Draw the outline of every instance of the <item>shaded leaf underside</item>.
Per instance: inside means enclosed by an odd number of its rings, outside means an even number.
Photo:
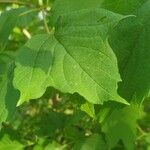
[[[12,85],[12,79],[13,75],[12,70],[13,72],[12,60],[10,56],[3,53],[1,53],[0,56],[0,65],[1,69],[0,76],[0,124],[4,121],[11,120],[11,116],[12,117],[16,107],[17,101],[19,97],[19,92],[17,90],[16,91]]]
[[[143,5],[141,9],[139,9],[137,17],[133,17],[122,20],[116,27],[113,32],[109,40],[111,46],[117,57],[119,65],[119,70],[121,75],[122,81],[119,85],[119,91],[120,95],[129,101],[134,97],[136,97],[140,103],[144,98],[149,96],[150,86],[150,33],[150,5],[150,1],[149,1]]]

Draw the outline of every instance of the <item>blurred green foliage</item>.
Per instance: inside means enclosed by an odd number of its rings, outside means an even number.
[[[94,105],[95,111],[93,113],[93,106],[87,105],[89,104],[84,105],[86,100],[77,94],[72,95],[68,94],[64,94],[52,88],[48,88],[45,94],[40,98],[36,100],[33,100],[18,107],[15,115],[11,118],[11,122],[3,122],[2,128],[0,132],[0,150],[68,150],[72,149],[75,150],[108,150],[106,141],[105,136],[100,123],[104,121],[112,112],[104,108],[104,106],[100,106]],[[15,3],[11,3],[6,1],[4,3],[0,0],[0,11],[1,13],[7,10],[18,8],[25,6],[22,12],[15,16],[16,18],[15,25],[11,28],[14,28],[8,34],[4,33],[0,37],[2,39],[4,34],[8,39],[7,44],[5,43],[5,47],[6,51],[12,51],[14,56],[17,54],[16,50],[25,43],[28,39],[28,34],[32,36],[36,34],[45,33],[45,31],[43,19],[41,19],[41,14],[43,10],[46,14],[46,19],[47,23],[50,27],[52,29],[51,23],[49,19],[49,13],[54,0],[43,0],[43,5],[37,0],[22,0]],[[150,150],[150,100],[148,99],[144,101],[143,106],[144,111],[141,118],[138,121],[137,129],[138,133],[136,143],[136,150]],[[115,146],[114,150],[125,150],[123,143],[121,141]],[[122,108],[122,104],[121,106],[117,104],[113,105],[106,104],[110,108],[115,108],[117,105],[117,108]],[[90,111],[90,115],[83,111],[87,110],[82,108],[87,106]],[[22,17],[18,18],[20,14]],[[95,117],[96,112],[96,119]]]

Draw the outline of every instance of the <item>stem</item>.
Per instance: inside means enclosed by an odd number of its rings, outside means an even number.
[[[139,130],[141,134],[146,134],[146,133],[138,124],[137,127],[138,131]]]
[[[49,35],[50,33],[50,31],[46,20],[46,16],[44,10],[42,10],[43,18],[44,28],[45,26],[45,30]]]
[[[43,9],[48,7],[46,6],[40,11],[42,11],[43,19],[44,27],[47,34],[50,34],[50,32],[46,19],[46,15],[44,10],[46,9]],[[44,4],[43,0],[38,0],[40,8],[41,7],[45,6],[44,5]]]
[[[32,4],[28,3],[20,2],[16,0],[0,0],[0,3],[14,3],[20,5],[33,6]]]
[[[139,136],[138,136],[136,140],[140,140],[145,136],[148,134],[144,134]]]
[[[137,124],[137,128],[141,134],[141,135],[137,137],[137,140],[139,140],[148,134],[138,125]]]
[[[35,8],[24,12],[19,15],[19,16],[23,16],[33,12],[34,12],[44,9],[42,8]]]

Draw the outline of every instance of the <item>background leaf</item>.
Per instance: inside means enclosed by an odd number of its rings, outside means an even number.
[[[1,79],[0,82],[0,125],[3,121],[10,120],[11,120],[13,115],[16,108],[16,104],[18,100],[19,96],[19,95],[18,91],[13,88],[12,83],[13,71],[12,73],[14,66],[13,67],[12,63],[13,62],[11,54],[1,53],[0,56],[0,65],[1,69],[0,78]]]
[[[137,119],[139,119],[141,114],[139,107],[139,105],[135,102],[129,106],[123,107],[119,109],[113,110],[110,116],[108,116],[105,120],[102,125],[102,130],[106,135],[106,139],[110,150],[111,149],[115,147],[115,145],[120,141],[118,140],[122,140],[122,141],[126,149],[127,150],[134,150],[135,148],[136,133]]]
[[[8,41],[8,38],[11,32],[15,26],[18,26],[23,27],[28,25],[32,20],[33,22],[33,18],[35,18],[35,14],[34,12],[32,13],[27,13],[30,9],[25,7],[21,7],[16,9],[10,9],[12,10],[2,12],[2,14],[0,16],[0,51],[3,51],[5,48]]]
[[[150,73],[150,50],[150,43],[149,45],[150,39],[150,20],[150,16],[149,14],[150,10],[149,3],[147,3],[142,7],[148,7],[148,9],[144,9],[145,12],[139,10],[138,16],[137,18],[133,17],[122,20],[116,27],[112,34],[112,35],[109,40],[110,44],[116,55],[118,59],[120,73],[122,78],[122,82],[120,82],[119,87],[119,92],[125,99],[130,100],[135,96],[140,102],[146,97],[149,95],[150,85],[150,79],[149,81]]]

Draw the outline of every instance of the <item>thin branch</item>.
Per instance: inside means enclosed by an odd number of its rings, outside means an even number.
[[[143,135],[138,136],[136,140],[138,141],[142,139],[143,137],[147,136],[147,134],[143,134]]]
[[[33,12],[39,11],[41,9],[39,8],[34,8],[36,9],[32,9],[24,12],[19,15],[19,16],[23,16]]]
[[[145,135],[146,137],[148,133],[147,133],[138,125],[137,124],[137,128],[141,134],[141,135],[137,137],[137,140],[139,140],[143,138]]]

